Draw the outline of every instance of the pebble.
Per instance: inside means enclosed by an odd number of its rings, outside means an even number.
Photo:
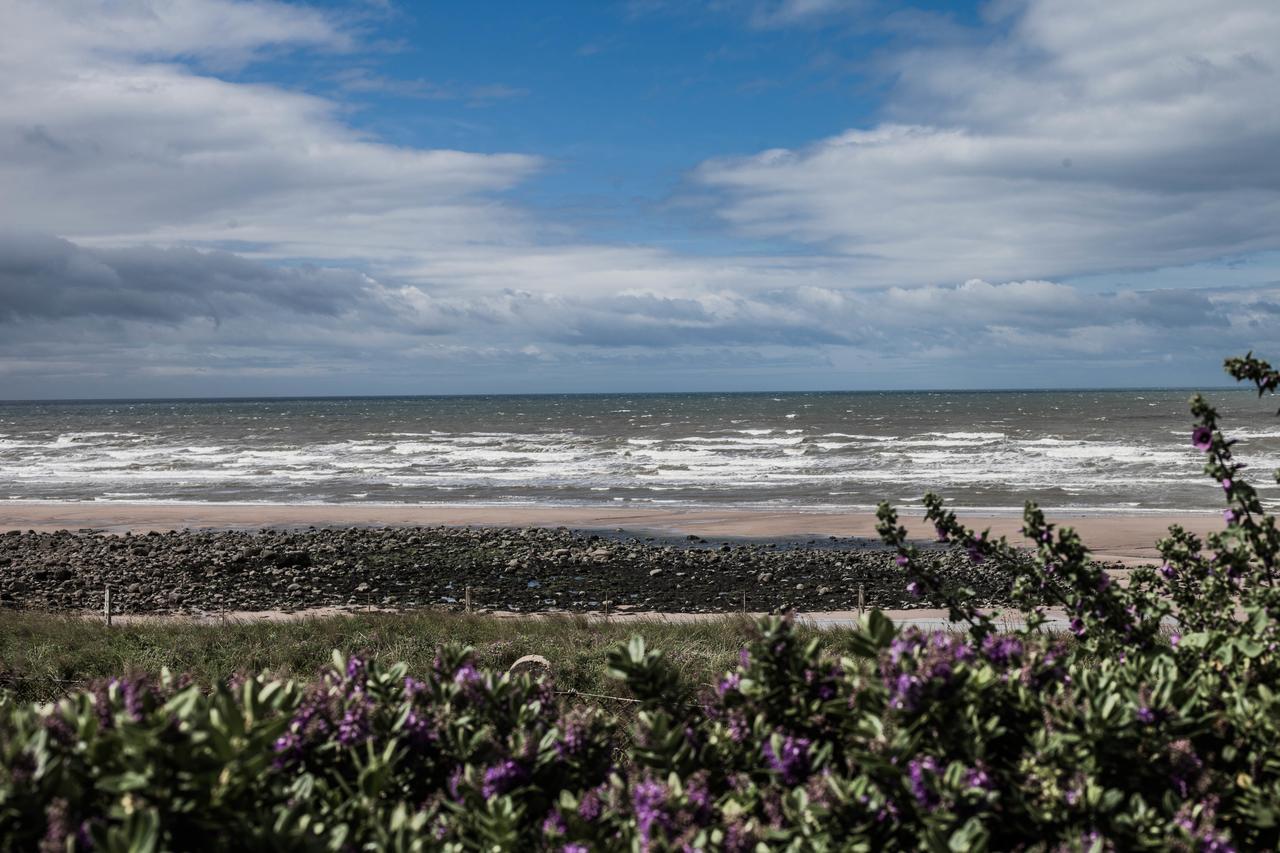
[[[806,545],[794,540],[740,540],[711,542],[695,535],[677,538],[536,528],[354,528],[205,532],[187,531],[118,536],[97,531],[9,532],[0,537],[0,607],[47,611],[101,612],[104,585],[111,585],[115,612],[137,613],[295,610],[381,601],[386,606],[409,608],[446,604],[460,609],[461,589],[470,585],[474,609],[533,611],[598,610],[607,598],[619,607],[670,612],[709,612],[739,609],[745,591],[754,610],[854,608],[859,585],[869,607],[930,606],[905,593],[908,579],[887,550],[850,539]],[[1011,573],[987,564],[973,565],[965,555],[929,549],[922,554],[961,584],[973,588],[979,601],[1007,602]]]

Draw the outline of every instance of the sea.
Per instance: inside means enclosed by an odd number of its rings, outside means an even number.
[[[748,507],[783,509],[868,509],[885,499],[909,505],[931,490],[959,507],[1016,512],[1030,499],[1053,509],[1107,512],[1209,511],[1223,508],[1222,490],[1202,473],[1203,457],[1191,447],[1190,390],[788,393],[726,393],[100,401],[0,403],[0,501],[522,504]],[[1271,470],[1280,466],[1280,424],[1274,403],[1242,389],[1208,392],[1254,483],[1269,504],[1280,498]]]

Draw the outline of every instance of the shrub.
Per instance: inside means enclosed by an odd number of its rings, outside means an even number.
[[[891,506],[880,506],[880,531],[919,592],[945,602],[962,632],[899,631],[878,612],[869,613],[838,660],[825,653],[819,638],[801,643],[787,618],[767,618],[735,667],[702,696],[690,698],[675,668],[638,638],[612,652],[608,663],[638,708],[628,722],[567,700],[550,681],[482,671],[463,647],[442,648],[431,671],[414,678],[401,666],[339,656],[313,684],[257,678],[205,692],[172,677],[117,679],[43,707],[0,699],[0,841],[6,849],[452,849],[658,850],[855,849],[1215,850],[1276,848],[1280,778],[1276,567],[1280,532],[1241,473],[1212,408],[1197,396],[1192,440],[1227,498],[1226,528],[1204,542],[1176,527],[1159,543],[1164,565],[1135,571],[1123,587],[1091,563],[1079,538],[1029,505],[1023,518],[1035,559],[1014,560],[1012,545],[965,528],[935,495],[925,500],[939,539],[965,549],[974,561],[1006,560],[1018,570],[1013,592],[1025,626],[1009,634],[920,560]],[[1280,379],[1267,364],[1248,357],[1227,363],[1231,373],[1271,393]],[[1066,636],[1045,631],[1044,600],[1058,604],[1071,619]]]

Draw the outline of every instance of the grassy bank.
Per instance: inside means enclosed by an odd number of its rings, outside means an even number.
[[[162,621],[107,627],[101,622],[60,615],[20,612],[0,612],[0,686],[27,700],[50,700],[93,679],[135,672],[158,673],[162,667],[188,673],[205,685],[241,673],[262,672],[310,677],[328,662],[334,648],[386,661],[405,661],[413,674],[429,670],[439,645],[452,640],[475,646],[480,664],[503,669],[525,654],[539,654],[550,660],[559,688],[594,693],[617,693],[617,685],[604,674],[608,649],[638,633],[653,647],[662,649],[691,687],[709,684],[735,662],[738,650],[752,637],[753,623],[736,618],[677,624],[654,621],[601,623],[580,618],[499,618],[432,611],[393,614],[372,613],[278,622],[246,622],[217,625]],[[838,654],[847,631],[823,630],[824,641]],[[815,629],[799,628],[800,636],[813,636]]]

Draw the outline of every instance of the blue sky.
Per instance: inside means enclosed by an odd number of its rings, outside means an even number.
[[[1280,338],[1280,110],[1280,11],[1271,0],[998,0],[982,3],[885,3],[874,0],[666,0],[465,3],[382,0],[13,0],[0,41],[0,398],[407,393],[1221,385],[1221,358]]]

